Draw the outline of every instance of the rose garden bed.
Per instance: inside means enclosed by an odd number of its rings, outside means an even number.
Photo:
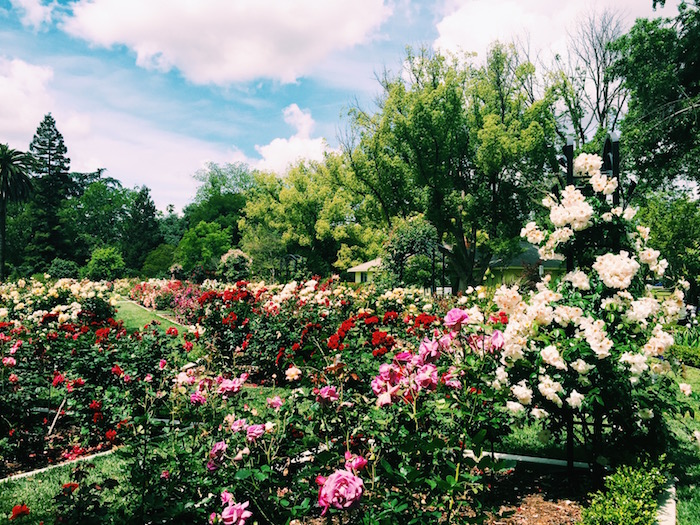
[[[82,469],[57,493],[53,513],[57,522],[134,523],[198,522],[223,523],[313,523],[318,520],[370,524],[463,522],[524,523],[525,516],[574,521],[587,484],[572,493],[552,493],[564,485],[556,472],[505,475],[512,466],[481,454],[530,421],[541,427],[540,438],[586,458],[594,465],[632,463],[641,455],[658,462],[672,437],[664,416],[679,416],[675,435],[692,442],[692,429],[680,418],[698,398],[687,383],[676,383],[673,360],[664,358],[673,342],[672,325],[684,306],[681,287],[660,302],[645,288],[645,278],[662,274],[665,262],[647,244],[648,230],[632,222],[633,212],[612,207],[605,198],[587,198],[572,186],[544,203],[551,210],[548,230],[529,223],[522,234],[541,246],[541,257],[555,256],[558,250],[577,250],[583,263],[560,279],[546,279],[531,290],[503,286],[496,290],[477,289],[458,297],[435,299],[417,290],[354,290],[333,279],[269,286],[263,283],[207,284],[197,287],[181,282],[152,281],[135,286],[133,297],[165,309],[169,304],[191,328],[159,330],[150,325],[132,332],[113,319],[109,285],[63,281],[56,283],[25,282],[1,286],[0,368],[0,453],[5,471],[40,466],[67,452],[74,455],[120,443],[121,476],[88,482]],[[599,238],[616,234],[623,249],[611,254],[591,244],[591,230],[598,228]],[[128,505],[105,515],[107,501],[128,501]],[[18,519],[30,519],[19,501],[13,507]]]

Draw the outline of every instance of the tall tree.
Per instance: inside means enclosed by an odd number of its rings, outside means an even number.
[[[29,174],[32,168],[34,160],[30,154],[11,149],[7,144],[0,144],[0,270],[0,282],[5,280],[6,236],[6,228],[7,206],[9,202],[16,202],[28,198],[32,186]]]
[[[74,191],[74,184],[69,172],[70,160],[67,156],[67,150],[62,135],[57,129],[55,120],[49,112],[44,118],[37,130],[30,145],[30,151],[36,159],[34,166],[34,181],[35,189],[29,208],[30,226],[32,230],[32,237],[27,248],[27,254],[31,260],[35,270],[45,267],[54,257],[63,257],[69,255],[71,250],[71,240],[61,223],[59,210],[65,201]]]
[[[700,154],[700,45],[700,0],[695,0],[691,3],[680,2],[678,15],[673,19],[638,19],[630,31],[614,44],[621,56],[616,64],[616,72],[630,91],[628,112],[622,124],[623,150],[622,158],[637,177],[639,190],[653,189],[681,179],[700,181],[700,168],[696,160]]]
[[[127,216],[125,221],[122,242],[122,252],[127,269],[140,270],[149,252],[158,246],[163,240],[157,216],[157,210],[155,204],[150,195],[150,188],[143,186],[135,192],[127,211]]]
[[[527,178],[540,178],[545,166],[554,164],[554,124],[550,100],[530,102],[527,79],[534,69],[517,62],[512,49],[497,43],[491,49],[484,67],[477,69],[462,61],[423,51],[408,53],[402,74],[383,79],[379,111],[369,119],[357,111],[350,115],[359,136],[359,144],[354,150],[345,152],[351,157],[360,153],[372,165],[377,165],[374,174],[381,173],[381,180],[357,176],[356,186],[367,185],[377,194],[398,197],[397,207],[384,206],[385,215],[419,212],[436,228],[441,248],[449,259],[459,288],[463,289],[479,280],[493,252],[513,251],[526,204],[523,191]],[[401,191],[391,192],[391,179],[401,180]]]
[[[623,34],[622,18],[619,12],[605,8],[602,12],[589,12],[569,35],[567,61],[557,56],[552,89],[557,95],[563,108],[559,116],[559,131],[563,136],[573,132],[577,147],[582,146],[593,139],[597,139],[592,147],[598,151],[607,133],[618,130],[628,92],[623,82],[612,73],[611,68],[620,56],[620,50],[610,45]]]

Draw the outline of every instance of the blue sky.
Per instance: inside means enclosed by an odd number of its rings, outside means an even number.
[[[630,27],[636,17],[674,16],[677,2],[669,0],[665,9],[652,11],[652,0],[589,1],[585,0],[445,0],[433,2],[395,0],[0,0],[0,142],[25,151],[44,115],[51,111],[66,142],[73,171],[92,171],[101,167],[128,187],[146,184],[160,210],[172,203],[178,210],[191,201],[197,186],[192,174],[209,162],[245,162],[256,168],[283,173],[288,164],[300,158],[320,158],[324,150],[338,148],[337,132],[343,128],[345,111],[356,102],[368,109],[379,90],[375,75],[384,69],[399,70],[406,46],[425,46],[446,51],[476,51],[478,63],[493,40],[509,41],[515,37],[527,38],[545,63],[553,53],[565,53],[567,35],[586,14],[613,7]]]

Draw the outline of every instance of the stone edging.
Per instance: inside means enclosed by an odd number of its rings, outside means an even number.
[[[86,456],[81,457],[61,463],[56,464],[32,471],[16,474],[0,479],[0,484],[7,482],[18,480],[24,478],[29,477],[61,467],[75,463],[86,461],[96,458],[112,454],[118,448],[114,448],[110,450]]]

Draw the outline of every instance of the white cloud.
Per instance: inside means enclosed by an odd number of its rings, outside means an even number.
[[[3,142],[8,142],[12,147],[22,150],[26,150],[37,127],[45,114],[51,111],[53,100],[48,88],[49,83],[53,76],[53,70],[48,67],[34,65],[18,59],[9,59],[0,57],[0,134]]]
[[[269,78],[291,83],[312,69],[314,65],[335,51],[349,48],[368,41],[392,11],[382,0],[341,0],[327,1],[307,0],[209,0],[194,3],[187,0],[80,0],[72,4],[72,16],[65,19],[62,28],[70,34],[100,46],[124,45],[136,53],[138,66],[166,71],[177,67],[188,80],[198,84],[213,83],[221,85],[261,78]]]
[[[434,43],[434,47],[443,51],[461,52],[476,52],[478,56],[477,61],[483,61],[489,46],[496,40],[506,43],[517,37],[529,38],[531,49],[536,52],[541,51],[544,56],[552,56],[556,53],[564,54],[566,50],[567,33],[575,30],[577,21],[589,12],[601,11],[605,8],[617,11],[624,17],[627,27],[631,26],[637,17],[673,16],[677,11],[673,0],[668,0],[664,9],[653,11],[651,0],[617,0],[614,4],[608,5],[591,0],[455,0],[448,3],[444,16],[437,26],[439,35]]]
[[[24,26],[31,27],[36,30],[41,29],[42,26],[51,22],[53,10],[56,5],[54,1],[48,5],[44,5],[41,0],[9,0],[13,7],[21,13],[21,21]]]
[[[296,133],[289,138],[276,138],[266,145],[256,145],[255,149],[263,158],[249,163],[256,168],[283,174],[290,165],[302,159],[307,160],[322,161],[324,152],[331,151],[324,138],[317,137],[312,139],[311,135],[314,125],[314,121],[309,111],[302,111],[296,104],[292,104],[283,110],[285,122],[296,129]]]

